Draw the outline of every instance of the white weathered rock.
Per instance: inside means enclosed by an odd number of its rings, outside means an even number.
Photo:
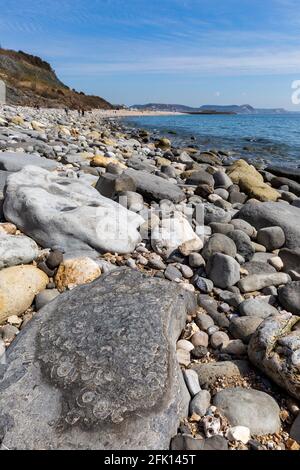
[[[126,209],[115,202],[100,195],[97,190],[84,184],[77,180],[61,177],[40,168],[29,166],[19,172],[11,175],[8,179],[4,208],[6,219],[14,223],[25,233],[30,236],[42,246],[49,248],[61,248],[66,252],[89,251],[93,249],[104,252],[130,253],[140,241],[138,229],[145,221],[142,217]]]
[[[228,429],[226,436],[230,441],[238,441],[244,443],[242,444],[247,444],[251,438],[251,434],[249,428],[244,426],[236,426]]]
[[[156,227],[152,230],[151,241],[153,249],[159,254],[169,255],[173,251],[186,242],[189,242],[198,246],[203,246],[201,239],[196,235],[188,221],[180,212],[176,212],[172,218],[163,219],[160,225]]]
[[[33,240],[28,237],[24,236],[4,235],[0,234],[0,270],[7,267],[30,263],[38,257],[39,251],[38,247],[34,240]]]

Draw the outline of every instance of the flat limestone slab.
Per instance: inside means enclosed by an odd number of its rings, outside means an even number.
[[[187,416],[190,397],[185,385],[176,357],[176,342],[185,324],[186,315],[196,310],[195,296],[172,283],[144,275],[135,270],[123,268],[101,277],[91,284],[79,287],[59,296],[41,310],[20,334],[7,353],[7,364],[0,366],[0,431],[2,439],[2,449],[83,449],[131,450],[135,449],[158,450],[169,449],[171,439],[176,435],[181,419]]]
[[[52,170],[57,169],[58,165],[56,161],[32,154],[28,154],[23,152],[4,152],[0,154],[0,170],[15,172],[22,170],[25,166],[30,165],[37,166],[45,169]]]

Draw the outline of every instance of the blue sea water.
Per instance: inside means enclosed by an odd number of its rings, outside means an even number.
[[[300,114],[293,113],[276,115],[180,115],[158,116],[146,116],[125,118],[126,124],[135,127],[144,128],[153,131],[159,135],[163,135],[170,138],[175,145],[196,145],[202,150],[215,149],[233,153],[234,158],[240,157],[268,164],[270,163],[287,167],[300,167]]]

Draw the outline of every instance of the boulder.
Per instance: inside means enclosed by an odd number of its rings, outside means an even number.
[[[264,182],[262,175],[251,165],[249,165],[246,161],[242,160],[238,160],[232,165],[228,171],[228,175],[234,183],[239,185],[242,191],[246,193],[251,197],[255,198],[261,201],[277,201],[278,198],[280,198],[280,193],[275,190]]]
[[[297,282],[292,282],[287,284],[279,289],[278,292],[279,301],[284,308],[287,311],[300,316],[300,281],[295,281]]]
[[[300,317],[289,314],[281,314],[283,315],[270,317],[264,321],[253,335],[249,344],[248,353],[250,361],[281,387],[297,399],[300,400],[300,374],[299,361],[294,363],[295,352],[300,349],[300,337],[299,330],[294,334],[293,329],[300,321]]]
[[[261,318],[263,319],[267,318],[272,315],[278,315],[279,313],[277,309],[263,300],[258,298],[248,299],[242,302],[239,306],[239,311],[242,316],[255,317]]]
[[[57,168],[59,164],[55,161],[33,154],[29,154],[21,152],[4,152],[0,154],[0,170],[3,170],[11,172],[17,172],[29,165],[35,166],[49,170],[53,170]]]
[[[262,435],[273,434],[279,432],[281,426],[279,413],[280,409],[275,400],[269,395],[263,392],[256,390],[237,387],[222,390],[215,395],[214,404],[228,420],[231,426],[244,426],[250,429],[251,435]]]
[[[208,261],[206,269],[208,277],[212,280],[215,286],[226,289],[235,285],[240,279],[240,267],[237,261],[233,258],[229,256],[219,253],[215,253]]]
[[[259,204],[248,203],[241,209],[237,215],[238,218],[241,218],[247,221],[254,226],[257,230],[268,227],[278,226],[282,228],[285,234],[286,243],[285,246],[291,249],[297,249],[300,245],[300,208],[294,207],[290,205],[282,203],[267,202]]]
[[[275,227],[267,227],[259,230],[257,236],[257,242],[262,245],[270,252],[277,249],[281,248],[285,243],[285,234],[282,228],[274,226]]]
[[[95,250],[103,252],[126,253],[133,251],[141,239],[138,229],[145,221],[142,217],[126,209],[115,202],[100,195],[96,189],[73,179],[58,176],[40,168],[30,166],[12,175],[8,179],[4,207],[5,219],[14,223],[26,234],[35,240],[41,246],[47,248],[62,248],[65,252],[86,251],[91,252]]]
[[[137,192],[141,194],[146,198],[151,200],[159,201],[165,199],[169,200],[175,203],[179,203],[185,199],[185,195],[181,189],[174,184],[158,176],[150,174],[144,171],[137,171],[133,169],[126,170],[126,174],[130,176],[134,181],[137,188]]]
[[[220,233],[214,233],[209,239],[206,243],[201,253],[203,257],[206,261],[215,253],[221,253],[230,256],[234,258],[236,256],[237,252],[236,246],[234,242],[227,236]]]
[[[37,245],[34,240],[30,238],[25,236],[5,235],[0,234],[0,270],[7,267],[30,263],[37,258],[39,254],[39,250]]]
[[[240,290],[244,293],[258,291],[266,287],[275,286],[275,287],[280,285],[287,284],[291,280],[289,275],[285,273],[279,273],[275,272],[270,274],[260,274],[248,276],[239,282],[239,286]]]
[[[15,266],[3,269],[0,272],[0,325],[9,317],[13,315],[21,315],[31,306],[35,296],[40,292],[45,289],[49,281],[48,276],[36,267],[29,265],[23,266]]]
[[[176,342],[185,324],[187,313],[193,313],[195,309],[194,296],[176,285],[163,280],[152,278],[130,269],[119,269],[98,279],[91,284],[78,287],[72,291],[62,294],[41,310],[21,333],[8,352],[2,376],[0,402],[2,448],[36,450],[60,449],[111,450],[168,450],[171,439],[177,432],[181,419],[187,416],[190,398],[175,356]]]

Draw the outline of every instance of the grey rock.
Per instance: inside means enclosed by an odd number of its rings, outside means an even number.
[[[125,171],[125,173],[131,177],[132,177],[135,182],[137,188],[137,192],[141,194],[146,198],[152,200],[159,201],[163,199],[167,199],[175,203],[179,203],[185,199],[185,195],[181,189],[174,184],[169,182],[166,180],[157,176],[148,173],[144,171],[138,171],[131,169]]]
[[[251,261],[255,262],[264,263],[268,263],[268,261],[272,258],[276,257],[277,256],[273,253],[260,252],[256,252],[253,257]]]
[[[232,319],[229,326],[229,331],[232,336],[237,339],[241,339],[245,343],[249,343],[252,336],[256,331],[263,321],[263,318],[245,316],[247,317],[237,317]]]
[[[231,224],[232,226],[233,224],[234,229],[237,230],[241,231],[245,233],[251,238],[255,236],[256,231],[254,227],[244,220],[240,219],[232,219]]]
[[[181,419],[187,415],[189,398],[175,355],[175,344],[185,324],[186,314],[195,311],[194,296],[173,284],[143,275],[134,270],[120,269],[104,276],[91,284],[79,287],[60,296],[41,310],[22,332],[9,350],[1,381],[0,412],[10,426],[5,426],[1,420],[2,447],[12,449],[107,449],[134,450],[139,449],[158,450],[169,449],[171,439],[176,433]],[[27,396],[34,398],[28,406]]]
[[[238,307],[244,300],[240,293],[235,293],[228,291],[221,291],[219,294],[219,298],[227,303],[231,306],[234,307]]]
[[[189,256],[189,265],[193,268],[197,268],[205,265],[205,261],[204,259],[200,253],[191,253]]]
[[[234,361],[213,362],[205,364],[196,364],[192,365],[192,369],[196,371],[198,375],[201,388],[202,387],[207,386],[205,387],[213,386],[217,380],[222,377],[230,378],[235,377],[240,377],[244,376],[248,374],[250,370],[249,363],[248,365],[247,361],[240,360]]]
[[[212,348],[217,349],[222,348],[227,346],[230,340],[228,336],[225,332],[219,331],[218,331],[214,333],[213,334],[210,339],[210,343],[212,347]]]
[[[190,404],[190,414],[193,415],[194,413],[202,417],[206,414],[208,408],[209,408],[211,400],[211,394],[206,390],[200,390],[194,397]]]
[[[193,282],[194,286],[202,292],[206,294],[212,292],[212,291],[214,287],[213,282],[209,279],[202,277],[196,274],[193,279]]]
[[[49,268],[49,269],[53,270],[59,266],[63,261],[63,254],[62,252],[58,250],[55,250],[51,252],[47,258],[46,263]]]
[[[149,173],[154,173],[156,170],[156,166],[151,164],[150,162],[137,156],[135,158],[135,156],[128,159],[126,163],[129,168],[139,171],[141,171]]]
[[[280,188],[283,186],[287,187],[285,189],[285,190],[293,192],[296,196],[300,196],[300,184],[290,179],[282,177],[277,177],[273,179],[272,179],[271,183],[274,188]]]
[[[8,177],[12,172],[5,171],[1,171],[0,169],[0,194],[3,193],[6,183]]]
[[[207,331],[210,327],[214,325],[214,321],[209,315],[205,314],[198,313],[195,321],[198,327],[203,331]]]
[[[204,221],[205,225],[209,225],[214,222],[223,223],[227,223],[231,221],[232,216],[230,212],[226,212],[224,209],[216,207],[215,205],[207,203],[204,203]]]
[[[290,437],[299,443],[300,443],[300,414],[298,414],[298,415],[294,421],[290,431]]]
[[[236,216],[245,220],[254,226],[258,230],[267,227],[279,226],[284,230],[286,241],[286,247],[292,249],[297,249],[300,245],[300,209],[289,205],[278,202],[265,202],[267,203],[250,204],[246,204]]]
[[[199,379],[198,376],[195,371],[194,371],[190,369],[184,369],[183,372],[185,382],[190,393],[192,397],[196,396],[200,391]]]
[[[285,234],[282,228],[280,227],[267,227],[262,229],[261,228],[258,232],[257,237],[257,242],[265,246],[268,251],[272,251],[281,248],[285,243]]]
[[[182,279],[182,274],[176,267],[172,265],[168,265],[166,270],[164,274],[165,278],[171,281],[178,281]]]
[[[57,297],[59,295],[60,295],[59,291],[56,289],[47,289],[37,294],[36,298],[35,296],[35,301],[36,309],[39,310],[42,308]]]
[[[223,328],[227,328],[229,325],[229,321],[227,317],[224,312],[219,312],[218,309],[218,304],[215,300],[208,296],[203,295],[199,295],[198,298],[198,305],[204,309],[219,327]]]
[[[300,281],[295,281],[297,282],[292,282],[280,288],[278,291],[279,300],[284,309],[296,315],[300,315]]]
[[[276,273],[276,269],[272,266],[270,264],[257,261],[251,261],[244,264],[243,267],[248,273],[251,277],[251,275],[264,274],[271,274]]]
[[[252,435],[260,435],[273,434],[279,431],[281,426],[279,414],[280,408],[274,399],[266,393],[252,389],[247,389],[239,388],[225,389],[217,393],[214,399],[214,405],[218,407],[228,420],[231,426],[244,426],[249,428]]]
[[[117,175],[109,173],[104,173],[106,174],[101,175],[97,182],[96,187],[97,191],[103,196],[108,198],[113,199],[117,197],[119,193],[123,193],[127,191],[134,192],[136,191],[136,185],[133,179],[129,176],[124,173],[120,175]]]
[[[217,253],[210,257],[210,258],[206,268],[208,276],[213,282],[215,286],[225,289],[236,284],[240,279],[240,267],[236,260],[229,256],[219,253]]]
[[[236,246],[238,254],[242,256],[244,260],[249,261],[253,258],[254,254],[254,250],[250,237],[244,232],[240,230],[234,230],[233,232],[229,233],[228,237],[230,237],[234,242]]]
[[[270,317],[264,321],[252,337],[248,349],[248,355],[251,362],[290,394],[299,400],[300,398],[300,391],[299,368],[293,365],[293,349],[298,347],[299,341],[299,335],[292,331],[295,325],[299,325],[300,317],[289,314],[282,314],[279,316]]]
[[[300,264],[300,247],[296,250],[292,250],[285,248],[284,248],[279,251],[279,256],[282,260],[284,265],[283,269],[286,273],[287,272],[291,270],[299,270]]]
[[[216,194],[222,198],[223,200],[227,201],[229,197],[229,194],[227,190],[222,188],[219,188],[214,190],[214,194]]]
[[[197,172],[193,172],[191,176],[186,180],[186,184],[197,185],[207,185],[211,187],[214,187],[214,179],[212,175],[204,171],[195,171]]]
[[[239,305],[239,311],[242,316],[255,317],[261,318],[263,319],[267,318],[272,315],[278,315],[279,313],[277,309],[265,301],[258,298],[253,299],[248,299],[243,302]]]
[[[12,266],[23,264],[28,264],[37,258],[39,254],[39,250],[37,245],[34,240],[30,238],[25,236],[5,235],[0,235],[0,269]]]
[[[227,223],[220,223],[214,222],[210,224],[210,228],[211,227],[213,233],[219,233],[224,235],[228,235],[231,232],[233,232],[234,228],[231,224]]]
[[[233,240],[232,240],[227,236],[220,233],[216,233],[210,237],[206,244],[205,244],[201,254],[206,261],[215,253],[222,253],[229,256],[233,258],[237,255],[237,249],[235,244]]]
[[[88,251],[93,252],[93,249],[101,252],[127,253],[132,252],[141,239],[138,229],[145,221],[142,217],[127,210],[115,202],[100,195],[96,189],[72,179],[58,176],[38,167],[28,166],[20,172],[11,175],[8,179],[4,208],[5,217],[37,242],[42,247],[55,249],[60,246],[65,252]]]
[[[271,274],[261,274],[248,276],[239,282],[239,286],[240,290],[244,293],[251,292],[262,289],[266,287],[274,286],[278,286],[282,284],[287,284],[290,280],[289,274],[281,273],[273,273]]]
[[[58,165],[57,162],[37,155],[20,152],[4,152],[0,154],[0,170],[10,171],[11,172],[17,172],[29,165],[38,167],[50,170],[56,169]]]
[[[13,341],[13,340],[19,332],[18,328],[15,327],[15,326],[8,324],[6,324],[0,328],[0,337],[1,337],[3,341],[7,341],[9,342]]]
[[[224,172],[222,171],[218,171],[213,174],[213,176],[216,188],[223,188],[228,189],[231,185],[232,187],[233,183],[229,176]]]

